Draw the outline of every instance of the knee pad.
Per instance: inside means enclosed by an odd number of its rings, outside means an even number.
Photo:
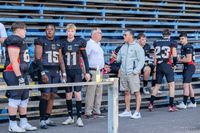
[[[25,108],[26,108],[29,100],[27,99],[25,100],[21,100],[20,104],[19,105],[20,107]]]
[[[17,100],[9,98],[8,101],[8,106],[15,107],[13,108],[18,108],[18,107],[20,104],[21,100]]]
[[[77,101],[81,101],[82,99],[81,91],[77,92],[74,92],[76,100]]]

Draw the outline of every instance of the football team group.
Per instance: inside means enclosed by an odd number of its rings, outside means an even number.
[[[141,93],[147,94],[151,94],[148,110],[153,111],[154,107],[154,103],[157,93],[161,93],[160,89],[164,75],[169,86],[169,111],[173,112],[177,110],[176,108],[185,109],[191,107],[196,107],[193,88],[191,84],[192,76],[195,72],[195,60],[194,49],[192,45],[188,43],[187,33],[185,32],[180,33],[179,37],[181,46],[180,55],[177,55],[178,43],[170,38],[171,32],[167,29],[162,30],[162,39],[154,41],[153,44],[154,50],[152,55],[151,52],[151,46],[147,44],[145,33],[139,33],[136,39],[134,37],[134,31],[130,29],[125,30],[123,35],[124,43],[113,51],[111,57],[110,64],[105,64],[103,52],[100,43],[102,36],[101,28],[94,28],[91,32],[91,39],[88,41],[82,38],[76,37],[76,27],[73,23],[66,26],[66,37],[61,39],[55,39],[56,26],[52,24],[47,24],[44,37],[40,37],[34,40],[34,63],[38,80],[38,84],[43,84],[81,82],[84,80],[88,82],[95,79],[95,73],[98,68],[103,73],[112,73],[114,63],[118,64],[118,68],[115,72],[120,79],[120,90],[124,93],[125,99],[125,104],[126,108],[124,112],[120,113],[118,117],[130,117],[134,119],[141,118],[140,110],[141,100]],[[4,40],[3,44],[5,48],[5,55],[6,59],[5,64],[5,69],[3,73],[3,78],[8,86],[19,85],[19,86],[28,85],[28,78],[30,63],[30,58],[27,44],[25,40],[27,26],[21,22],[17,22],[12,24],[11,28],[13,33]],[[9,125],[8,130],[11,132],[23,132],[37,130],[37,127],[32,126],[27,119],[27,107],[29,100],[29,89],[21,89],[19,90],[8,90],[6,94],[8,101]],[[67,118],[62,124],[67,125],[75,123],[75,119],[73,114],[77,114],[76,122],[77,126],[82,127],[84,126],[81,115],[82,115],[82,93],[81,95],[82,86],[76,86],[74,87],[65,87],[66,95],[66,102],[68,114]],[[56,123],[50,119],[52,111],[55,96],[57,92],[57,88],[40,88],[41,94],[39,103],[40,121],[40,129],[48,129],[49,126],[56,126]],[[89,118],[95,115],[101,115],[100,109],[102,97],[102,86],[97,86],[95,91],[94,87],[86,90],[85,107],[85,117]],[[183,101],[179,105],[175,106],[174,102],[175,92],[175,81],[174,72],[177,63],[183,64]],[[134,94],[136,98],[136,111],[132,114],[130,107],[131,94]],[[73,103],[72,99],[73,95],[75,96],[76,106],[76,113],[73,113]],[[140,77],[143,76],[143,88],[140,87]],[[151,90],[148,84],[151,76],[152,78],[152,88]],[[20,121],[18,125],[17,121],[17,114],[19,111]],[[187,99],[190,98],[191,102],[188,104]],[[84,62],[84,73],[82,67]]]

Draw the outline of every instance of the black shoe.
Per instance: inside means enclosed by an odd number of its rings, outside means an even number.
[[[84,115],[84,118],[89,119],[95,117],[92,115]]]

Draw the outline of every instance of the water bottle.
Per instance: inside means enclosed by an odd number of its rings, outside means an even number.
[[[101,82],[101,74],[100,70],[99,65],[97,65],[96,74],[96,81],[97,83]]]

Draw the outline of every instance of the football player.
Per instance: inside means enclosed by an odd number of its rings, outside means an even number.
[[[170,37],[171,33],[170,33],[169,29],[164,29],[162,33],[163,37],[161,40],[158,40],[154,42],[154,61],[156,68],[156,84],[151,95],[149,107],[148,105],[149,112],[153,110],[153,106],[156,95],[161,86],[163,76],[165,76],[169,85],[170,96],[169,101],[169,111],[172,112],[176,111],[176,108],[174,104],[174,95],[175,91],[174,76],[174,69],[176,65],[177,61],[177,54],[176,50],[177,44],[176,42],[170,39]],[[171,60],[171,59],[173,56],[173,64]]]
[[[56,40],[54,36],[55,36],[56,27],[54,25],[50,24],[46,26],[46,30],[45,31],[46,35],[45,37],[41,37],[35,40],[35,61],[40,70],[39,77],[39,84],[44,84],[59,83],[60,81],[60,67],[61,69],[63,78],[64,77],[66,77],[66,74],[63,61],[61,54],[60,44],[59,40]],[[50,126],[56,126],[56,123],[55,123],[49,118],[51,114],[53,105],[54,98],[57,91],[57,88],[43,88],[39,90],[41,91],[41,93],[40,104],[39,102],[40,120],[40,128],[43,129],[47,129],[49,125]]]
[[[89,81],[90,79],[89,68],[87,56],[85,48],[86,46],[86,42],[84,39],[75,37],[76,31],[76,26],[73,24],[68,24],[66,27],[67,38],[64,38],[61,42],[61,46],[63,58],[66,70],[67,76],[67,82],[71,83],[72,82],[82,82],[82,71],[80,65],[80,57],[82,56],[85,66],[86,72],[85,77],[86,81]],[[82,112],[82,104],[81,91],[82,87],[80,86],[74,86],[74,92],[76,100],[77,120],[76,122],[77,126],[81,127],[84,126],[83,122],[81,118]],[[65,125],[71,124],[74,123],[73,111],[72,106],[73,108],[72,101],[72,87],[67,87],[66,90],[66,100],[69,116],[63,123]]]
[[[191,83],[192,79],[192,76],[195,72],[195,54],[194,49],[192,45],[188,43],[187,33],[186,32],[182,32],[179,37],[180,39],[180,43],[182,44],[181,51],[181,55],[179,59],[178,57],[178,61],[184,65],[183,72],[183,94],[183,102],[181,102],[178,106],[177,104],[177,108],[183,109],[196,107],[196,104],[194,96],[194,91]],[[187,106],[187,100],[189,96],[191,101]]]
[[[150,52],[151,48],[149,44],[146,43],[146,37],[144,33],[139,33],[137,37],[138,41],[139,44],[143,47],[145,54],[145,64],[142,70],[141,71],[142,75],[143,73],[143,89],[141,91],[145,94],[150,94],[150,89],[147,87],[149,78],[152,73],[152,87],[156,86],[155,85],[155,76],[154,67],[155,69],[153,62],[153,61],[150,56]]]
[[[5,45],[6,52],[6,56],[5,69],[3,73],[3,77],[7,85],[10,86],[17,85],[22,86],[26,84],[27,86],[28,82],[27,76],[28,72],[29,64],[30,59],[28,51],[28,47],[25,41],[24,40],[26,32],[26,26],[25,24],[20,22],[15,22],[17,23],[13,23],[11,28],[13,32],[13,34],[6,39],[4,43]],[[5,93],[8,98],[8,104],[9,122],[9,126],[8,130],[11,132],[22,132],[36,130],[37,128],[33,126],[28,123],[26,113],[27,115],[27,107],[29,96],[29,90],[27,89],[23,89],[19,90],[9,90]],[[17,111],[19,111],[20,117],[20,123],[18,127],[17,123],[17,118],[16,120]]]

